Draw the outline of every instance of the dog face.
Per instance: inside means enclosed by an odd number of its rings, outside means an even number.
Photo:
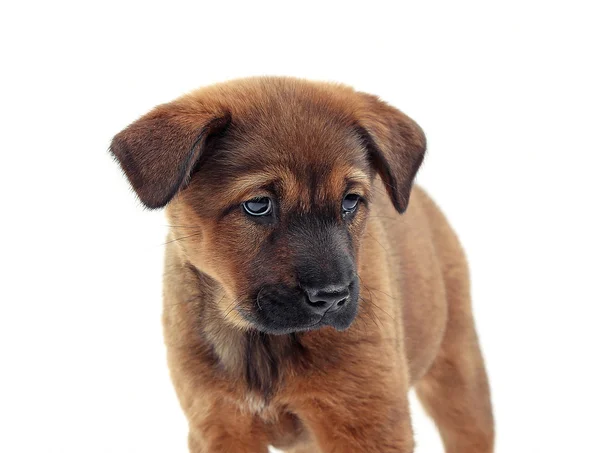
[[[202,225],[202,238],[191,247],[189,242],[183,244],[193,264],[219,281],[237,301],[234,306],[243,319],[266,333],[283,333],[330,325],[342,330],[349,326],[357,312],[359,291],[356,269],[360,239],[367,215],[372,172],[360,134],[335,125],[322,130],[326,117],[316,118],[318,112],[293,118],[295,108],[270,106],[265,117],[251,116],[239,126],[233,122],[207,145],[207,152],[212,154],[199,168],[169,210],[172,224]]]
[[[114,137],[111,148],[141,200],[149,208],[166,206],[174,240],[189,263],[218,282],[226,293],[214,302],[225,320],[247,328],[254,328],[267,333],[282,334],[330,326],[340,330],[349,327],[358,312],[360,287],[357,273],[361,238],[365,229],[373,190],[372,182],[377,173],[382,177],[394,206],[400,213],[406,209],[413,179],[423,157],[425,143],[421,129],[406,116],[372,96],[356,92],[350,88],[283,78],[258,78],[231,82],[204,89],[157,108]]]

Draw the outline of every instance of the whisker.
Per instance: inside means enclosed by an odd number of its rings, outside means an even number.
[[[367,308],[366,306],[364,312],[366,313],[365,314],[369,317],[375,326],[377,326],[377,322],[373,316],[374,316],[374,313],[371,311],[366,309]],[[363,297],[359,296],[362,301],[366,304],[368,305],[370,301],[365,300]],[[377,316],[377,320],[378,320],[380,325],[382,325],[381,321]]]
[[[371,186],[370,190],[376,191],[378,193],[382,195],[387,196],[387,192],[385,190],[375,186]]]
[[[390,318],[390,319],[395,320],[395,318],[385,310],[378,305],[373,302],[371,302],[375,308],[379,309],[380,310]]]
[[[165,224],[164,226],[172,228],[186,228],[195,229],[199,229],[202,228],[198,225],[177,225]]]
[[[164,246],[169,244],[175,242],[186,239],[191,237],[198,236],[202,234],[202,232],[198,232],[189,235],[173,239],[162,244]]]
[[[399,219],[400,217],[401,216],[396,217],[380,215],[376,215],[372,216],[371,215],[367,218],[371,219],[378,218],[383,218],[393,220]]]
[[[390,319],[394,320],[395,318],[388,313],[387,311],[382,308],[376,303],[374,301],[373,292],[372,294],[371,288],[366,285],[362,283],[362,279],[359,275],[359,279],[361,282],[361,286],[369,292],[370,299],[369,300],[370,305],[380,310],[387,315]],[[392,297],[390,296],[388,295],[388,297]],[[376,313],[375,316],[377,316]]]
[[[244,298],[239,298],[237,299],[233,299],[226,309],[225,317],[229,316],[229,315],[236,307],[236,305]],[[223,296],[219,302],[222,301],[225,296]]]
[[[260,289],[256,297],[256,302],[260,311],[262,311],[262,308],[260,304],[260,297],[261,293],[264,288],[264,284]]]
[[[361,317],[357,317],[355,322],[357,327],[362,332],[366,334],[368,326],[367,321],[365,318]]]
[[[383,246],[371,233],[365,233],[369,236],[379,244],[379,245],[386,254],[387,256],[388,254],[388,250],[384,247]]]
[[[376,291],[383,294],[388,297],[392,300],[396,300],[397,299],[393,297],[389,294],[377,288],[371,287],[366,287],[368,286],[364,284],[365,288],[368,288],[369,290]]]
[[[198,299],[198,296],[194,296],[194,297],[189,298],[182,301],[170,304],[164,304],[165,307],[170,307],[182,305],[190,304]]]

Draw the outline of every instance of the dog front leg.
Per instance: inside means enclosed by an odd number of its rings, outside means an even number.
[[[242,411],[225,402],[213,406],[209,412],[190,417],[190,429],[188,437],[189,453],[212,453],[225,452],[248,453],[268,453],[268,443],[262,422],[252,415]]]
[[[325,453],[412,453],[414,448],[413,434],[409,415],[407,394],[398,394],[398,389],[389,389],[390,393],[374,391],[378,384],[373,384],[360,387],[347,388],[340,392],[324,392],[322,397],[316,397],[310,401],[299,411],[299,415],[312,433],[320,452]]]

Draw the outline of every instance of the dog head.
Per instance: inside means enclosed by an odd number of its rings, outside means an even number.
[[[167,207],[173,238],[187,261],[219,283],[227,296],[215,301],[225,320],[268,333],[280,334],[308,330],[328,325],[340,330],[349,327],[357,314],[359,289],[357,271],[361,237],[367,221],[374,177],[379,174],[396,209],[401,213],[407,208],[413,180],[423,158],[426,142],[421,129],[407,116],[373,96],[339,85],[314,83],[291,78],[253,78],[216,85],[193,92],[171,103],[159,106],[115,136],[110,148],[140,199],[149,208]]]

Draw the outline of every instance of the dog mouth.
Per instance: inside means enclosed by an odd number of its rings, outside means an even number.
[[[298,323],[285,324],[280,322],[267,321],[254,318],[253,320],[249,320],[256,329],[264,333],[276,335],[284,335],[294,333],[305,332],[318,329],[325,326],[324,319],[324,314],[314,323],[305,325]]]
[[[358,284],[349,285],[350,293],[347,297],[320,313],[315,313],[311,308],[310,303],[307,303],[306,296],[297,291],[293,294],[288,294],[284,296],[278,287],[269,291],[260,290],[261,296],[250,300],[245,304],[238,306],[237,310],[244,319],[255,329],[266,334],[282,335],[300,332],[305,332],[319,329],[330,326],[339,331],[348,329],[356,317],[358,310]]]
[[[339,331],[343,331],[350,327],[356,315],[352,314],[345,319],[331,318],[326,314],[308,322],[287,322],[279,320],[269,319],[266,317],[257,316],[252,313],[248,313],[247,311],[239,310],[240,313],[245,320],[250,323],[252,327],[261,332],[274,335],[284,335],[294,333],[306,332],[315,330],[329,326],[334,328]]]

